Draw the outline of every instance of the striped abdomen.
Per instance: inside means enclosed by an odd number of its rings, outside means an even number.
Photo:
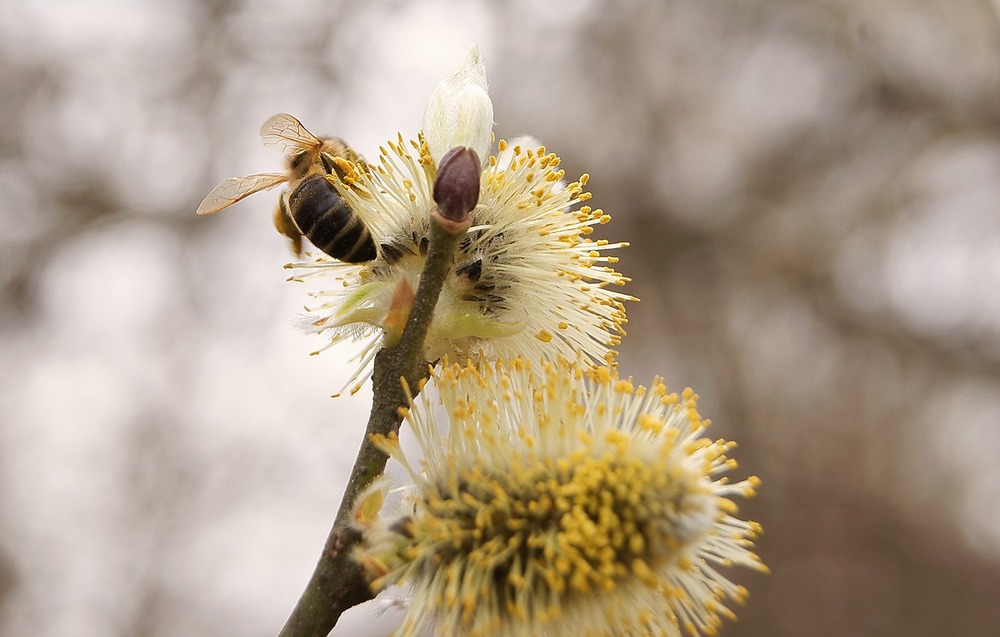
[[[302,233],[318,248],[331,257],[350,263],[360,263],[374,260],[377,256],[376,245],[368,229],[324,175],[314,174],[301,181],[288,196],[287,202],[290,215]]]

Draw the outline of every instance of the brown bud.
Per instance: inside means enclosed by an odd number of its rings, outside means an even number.
[[[433,190],[433,197],[438,206],[438,212],[445,218],[454,222],[461,223],[467,220],[470,212],[479,203],[481,164],[477,154],[471,147],[454,147],[445,154],[440,163]]]

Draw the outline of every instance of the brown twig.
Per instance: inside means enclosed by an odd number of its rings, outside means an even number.
[[[374,597],[358,565],[353,561],[351,552],[362,536],[350,524],[351,513],[359,494],[383,472],[388,457],[371,443],[372,434],[387,435],[399,428],[401,420],[400,408],[409,405],[401,379],[405,381],[415,396],[428,374],[423,354],[425,339],[441,289],[452,264],[453,254],[468,226],[456,227],[454,221],[443,219],[434,210],[427,257],[409,316],[399,342],[380,351],[375,359],[373,373],[374,400],[365,435],[336,518],[313,575],[278,637],[323,637],[328,635],[346,609]]]

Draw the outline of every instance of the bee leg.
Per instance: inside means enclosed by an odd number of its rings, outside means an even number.
[[[278,205],[273,217],[274,225],[278,232],[291,240],[293,251],[298,259],[302,255],[302,241],[303,235],[295,223],[288,210],[285,196],[281,195]]]

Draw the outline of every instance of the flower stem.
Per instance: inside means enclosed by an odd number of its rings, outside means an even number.
[[[388,457],[371,443],[372,434],[386,435],[399,429],[402,419],[399,408],[409,406],[401,379],[405,379],[413,395],[417,394],[428,375],[427,362],[423,359],[424,343],[433,315],[433,311],[453,260],[453,254],[465,231],[452,233],[444,229],[433,216],[427,257],[410,313],[399,342],[380,351],[375,358],[373,373],[373,404],[365,434],[338,512],[313,575],[278,637],[326,637],[346,609],[374,598],[359,566],[352,559],[352,549],[360,540],[360,533],[351,527],[351,513],[358,495],[383,472]]]

